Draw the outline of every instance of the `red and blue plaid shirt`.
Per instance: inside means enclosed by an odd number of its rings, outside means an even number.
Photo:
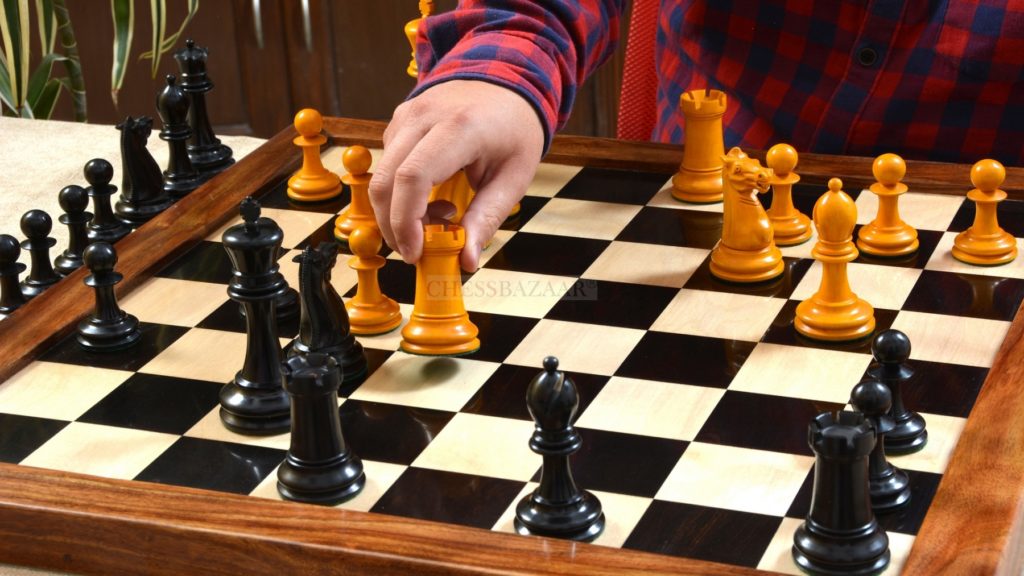
[[[909,158],[970,162],[990,156],[1012,165],[1024,165],[1024,0],[880,0],[815,2],[811,0],[661,0],[655,65],[658,73],[657,123],[652,140],[682,142],[683,119],[676,106],[683,90],[710,87],[725,91],[730,99],[725,121],[725,145],[765,149],[776,142],[788,142],[803,151],[870,156],[893,150]],[[541,118],[547,138],[568,119],[577,87],[614,51],[624,0],[462,0],[457,10],[429,17],[421,28],[417,53],[421,78],[413,94],[450,79],[479,79],[509,87],[532,103]]]

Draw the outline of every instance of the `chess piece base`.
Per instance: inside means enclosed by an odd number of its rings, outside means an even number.
[[[919,414],[914,414],[911,418],[901,423],[897,423],[897,427],[887,433],[884,440],[885,452],[891,455],[903,455],[918,452],[926,446],[928,437],[924,419]]]
[[[812,236],[812,232],[809,218],[805,215],[798,212],[796,215],[787,217],[773,217],[769,209],[768,214],[774,230],[774,241],[777,246],[793,246],[801,244],[809,240]]]
[[[683,202],[705,204],[721,202],[723,198],[723,185],[721,167],[708,171],[694,171],[683,168],[673,176],[672,181],[673,186],[672,193],[673,198]]]
[[[799,333],[811,339],[836,342],[857,340],[870,336],[875,329],[875,320],[872,306],[864,300],[854,296],[854,300],[838,305],[821,303],[816,293],[812,298],[802,301],[797,307],[794,325]]]
[[[170,198],[162,202],[150,205],[134,206],[120,200],[115,203],[114,210],[118,218],[130,226],[136,227],[148,221],[165,210],[174,203]]]
[[[50,287],[57,283],[62,278],[56,277],[51,281],[41,282],[25,279],[20,284],[20,288],[23,295],[26,299],[31,299],[43,293]]]
[[[81,256],[77,255],[63,253],[56,258],[54,262],[54,268],[56,272],[62,276],[67,276],[79,268],[85,263]]]
[[[119,322],[101,324],[93,322],[91,318],[87,318],[81,321],[78,326],[78,334],[76,339],[81,348],[91,352],[111,352],[125,349],[137,343],[141,337],[138,318],[130,314],[125,314]]]
[[[469,319],[468,314],[461,314],[445,317],[425,317],[414,314],[402,332],[401,350],[411,354],[437,356],[448,356],[469,354],[479,349],[481,343],[477,337],[479,330]]]
[[[284,499],[322,505],[334,505],[350,500],[361,492],[365,485],[366,478],[361,461],[349,451],[331,461],[313,465],[300,462],[289,455],[279,468],[277,488],[279,493]]]
[[[759,251],[742,251],[734,249],[719,243],[712,253],[710,268],[712,274],[717,278],[731,282],[742,283],[752,283],[768,281],[778,277],[783,274],[785,267],[781,253],[776,246],[770,245]]]
[[[856,244],[860,251],[869,255],[880,257],[898,257],[910,254],[918,250],[919,246],[918,234],[915,229],[905,224],[901,226],[887,227],[878,226],[873,222],[861,228]]]
[[[583,542],[593,541],[604,531],[605,519],[600,503],[597,498],[588,492],[583,492],[580,498],[575,504],[565,507],[555,507],[534,501],[533,494],[528,495],[521,500],[517,506],[514,526],[517,533],[524,536],[539,535]]]
[[[287,432],[290,428],[290,398],[283,388],[271,389],[246,387],[247,382],[239,374],[234,381],[225,385],[220,392],[220,418],[225,427],[234,432],[247,435],[269,435]]]
[[[890,467],[888,473],[884,476],[870,479],[869,489],[871,497],[872,508],[876,511],[888,511],[902,506],[908,503],[911,497],[908,474],[899,468]]]
[[[123,225],[117,227],[99,230],[89,228],[87,232],[88,243],[91,244],[99,242],[104,242],[113,244],[130,233],[132,229],[127,226]]]
[[[889,565],[891,554],[888,548],[888,537],[875,521],[858,533],[846,534],[834,534],[819,527],[809,518],[795,533],[792,554],[798,567],[809,574],[835,576],[853,575],[864,576],[881,573]],[[838,557],[848,560],[841,564],[825,559]]]
[[[995,233],[988,235],[979,235],[974,233],[973,228],[970,228],[956,236],[951,253],[956,259],[972,265],[993,266],[1005,264],[1015,259],[1017,255],[1016,239],[1011,235],[1000,228]]]
[[[318,202],[332,199],[341,194],[342,188],[337,176],[329,173],[320,177],[294,176],[288,181],[287,196],[292,200],[300,202]],[[337,184],[332,185],[332,175]]]
[[[333,358],[341,370],[343,384],[349,384],[363,380],[368,370],[367,361],[361,345],[353,340],[353,345],[347,349],[343,346],[334,346],[316,350],[316,352],[325,354]],[[296,339],[292,343],[287,352],[288,357],[307,354],[313,351]]]
[[[231,147],[218,143],[210,145],[197,146],[190,144],[187,147],[187,153],[193,166],[202,176],[204,181],[222,171],[235,163]]]
[[[339,213],[335,221],[334,236],[339,242],[348,243],[348,237],[356,228],[365,226],[377,228],[377,224],[374,218],[349,217],[349,205]]]
[[[388,298],[375,305],[366,305],[352,306],[351,301],[345,305],[349,316],[351,333],[359,335],[377,335],[392,331],[401,324],[402,317],[400,309],[396,302]]]

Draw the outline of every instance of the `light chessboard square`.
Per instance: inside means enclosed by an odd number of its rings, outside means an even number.
[[[542,163],[538,167],[535,176],[528,188],[526,194],[530,196],[545,197],[549,198],[553,197],[574,177],[583,169],[579,166],[574,166]]]
[[[618,377],[612,377],[580,416],[576,423],[579,427],[688,441],[695,437],[725,392],[721,389]]]
[[[59,363],[34,361],[0,386],[0,406],[5,413],[69,421],[77,419],[131,376],[133,372]]]
[[[498,363],[461,358],[416,356],[399,351],[389,357],[349,398],[363,400],[455,412],[461,409],[498,367]]]
[[[908,192],[899,197],[898,202],[899,211],[902,219],[908,224],[916,229],[923,230],[946,231],[953,220],[964,201],[965,197],[961,196]],[[878,196],[866,189],[858,196],[856,203],[858,224],[867,224],[874,220],[877,214],[878,204]]]
[[[870,303],[873,307],[894,310],[901,309],[921,274],[920,269],[859,263],[854,262],[848,264],[847,272],[851,288],[856,295]],[[816,261],[811,266],[791,295],[793,300],[804,300],[814,295],[820,287],[823,268],[822,263]]]
[[[682,289],[674,298],[651,326],[651,330],[735,340],[756,341],[760,340],[786,303],[785,299],[700,290]]]
[[[376,461],[362,460],[365,477],[365,485],[359,494],[352,499],[334,506],[341,509],[368,512],[373,506],[398,478],[406,468],[406,466]],[[248,495],[263,498],[277,500],[283,500],[277,489],[277,467]]]
[[[211,283],[156,277],[152,277],[131,293],[120,302],[122,308],[144,322],[187,327],[195,326],[229,299],[225,285]]]
[[[923,360],[981,367],[990,367],[994,361],[995,356],[1007,333],[1010,323],[1005,321],[916,312],[901,310],[892,324],[892,328],[903,331],[909,338],[912,343],[911,360]]]
[[[520,481],[528,481],[541,468],[541,457],[528,449],[528,442],[534,431],[534,422],[467,413],[458,413],[420,454],[412,464],[416,467]]]
[[[924,448],[916,453],[890,457],[891,462],[896,466],[907,469],[940,474],[944,473],[966,422],[963,418],[934,414],[922,413],[928,432],[928,441]]]
[[[946,232],[940,239],[925,268],[931,270],[945,271],[949,272],[1024,279],[1024,257],[1019,256],[1009,263],[998,266],[978,266],[965,263],[954,258],[951,252],[958,232]],[[1024,239],[1016,238],[1018,253],[1024,253]]]
[[[675,288],[681,288],[690,278],[711,251],[703,249],[659,245],[619,241],[613,241],[583,274],[582,278]]]
[[[463,287],[463,300],[468,311],[510,315],[540,319],[574,286],[575,277],[546,275],[495,269],[482,268],[466,281]]]
[[[705,203],[692,203],[676,200],[672,195],[672,186],[671,177],[648,203],[647,206],[690,210],[706,212],[712,212],[723,213],[723,202]]]
[[[849,352],[805,347],[797,347],[761,342],[753,350],[729,386],[732,390],[844,404],[849,400],[850,391],[861,379],[872,359],[869,355]]]
[[[138,372],[224,383],[232,381],[239,369],[243,366],[246,350],[246,335],[241,333],[195,328],[186,333],[139,370]],[[210,354],[213,349],[216,353]]]
[[[560,361],[560,369],[571,372],[575,371],[600,375],[612,375],[644,335],[644,330],[585,324],[547,319],[542,319],[513,351],[506,360],[507,363],[523,366],[535,366],[546,356],[555,355]]]
[[[756,569],[797,576],[805,574],[798,569],[792,558],[793,536],[796,530],[802,523],[804,519],[790,518],[784,518],[759,563]],[[896,575],[900,573],[912,547],[915,537],[907,534],[889,531],[887,534],[889,538],[889,548],[891,557],[889,567],[881,574],[886,575]]]
[[[636,215],[640,211],[640,207],[613,203],[557,198],[551,200],[520,229],[524,232],[606,240],[613,240]]]
[[[20,463],[24,465],[60,470],[110,478],[131,479],[135,477],[174,443],[179,436],[135,429],[72,422]]]
[[[219,416],[221,407],[217,406],[208,413],[183,435],[208,440],[226,442],[284,450],[288,449],[290,445],[290,436],[288,432],[272,435],[245,435],[234,432],[226,428]]]
[[[386,333],[374,335],[358,335],[357,340],[365,347],[379,350],[394,351],[398,350],[402,339],[401,332],[407,324],[412,313],[413,305],[399,303],[399,308],[402,318],[401,324],[396,328]]]

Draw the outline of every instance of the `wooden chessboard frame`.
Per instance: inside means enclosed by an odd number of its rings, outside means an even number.
[[[689,574],[733,575],[761,573],[751,569],[648,553],[539,538],[527,538],[406,518],[298,504],[150,483],[108,479],[0,463],[0,562],[79,573],[137,572],[172,575],[200,570],[210,574],[282,574],[332,567],[336,573],[410,574],[496,573],[507,574]],[[964,429],[904,569],[904,574],[968,573],[1019,574],[1024,563],[1024,397],[1018,386],[1024,379],[1024,315],[1018,310]],[[289,126],[264,145],[119,243],[119,271],[125,275],[117,293],[123,296],[235,215],[239,201],[285,178],[299,166],[301,155],[291,142],[295,131]],[[65,335],[91,310],[93,297],[81,269],[0,324],[0,384]],[[545,162],[673,173],[681,157],[679,146],[558,135]],[[908,161],[907,184],[941,193],[964,194],[969,184],[969,165]],[[872,158],[801,154],[800,173],[805,176],[843,176],[849,189],[869,183]],[[384,123],[325,117],[323,126],[331,144],[381,147]],[[1024,199],[1024,168],[1008,168],[1004,189],[1015,199]]]

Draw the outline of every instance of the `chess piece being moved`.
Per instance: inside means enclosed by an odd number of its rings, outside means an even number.
[[[600,535],[606,525],[601,503],[591,492],[578,488],[573,477],[569,459],[582,445],[582,438],[573,425],[579,405],[578,392],[572,380],[558,370],[558,359],[550,355],[543,360],[544,371],[532,380],[527,391],[527,405],[536,427],[529,444],[531,450],[544,457],[539,486],[517,504],[514,525],[518,534],[548,536],[581,541],[592,541]]]
[[[405,34],[411,47],[411,59],[406,70],[407,74],[414,78],[418,78],[418,68],[416,60],[417,36],[421,22],[433,13],[434,7],[434,0],[419,0],[420,17],[412,20],[407,23],[404,29]]]
[[[903,384],[913,376],[913,371],[907,364],[911,351],[911,343],[906,334],[898,330],[891,329],[879,333],[872,341],[871,350],[877,365],[869,370],[869,375],[887,386],[892,394],[892,406],[888,414],[894,420],[894,427],[886,433],[884,444],[887,454],[906,454],[919,451],[927,444],[928,436],[925,419],[919,414],[906,408],[902,395]]]
[[[138,318],[121,310],[115,296],[114,288],[124,277],[114,270],[117,260],[117,255],[113,247],[109,243],[99,242],[91,245],[84,250],[84,261],[91,274],[85,278],[84,283],[94,289],[96,302],[93,314],[81,321],[77,328],[77,341],[82,348],[91,352],[108,352],[120,350],[131,346],[140,340],[141,334]]]
[[[109,162],[103,159],[93,159],[86,163],[84,170],[84,177],[90,185],[86,190],[93,203],[93,216],[87,227],[87,237],[89,242],[105,242],[113,244],[131,232],[131,228],[115,217],[111,204],[111,197],[118,189],[110,183],[113,177],[113,167]]]
[[[851,393],[850,404],[870,421],[875,431],[876,439],[875,445],[869,459],[869,491],[873,509],[877,511],[890,510],[904,505],[909,501],[911,494],[908,475],[902,470],[894,466],[887,460],[884,444],[884,436],[895,427],[895,422],[888,414],[892,404],[892,395],[888,387],[876,380],[867,380],[856,385]]]
[[[65,277],[83,265],[83,252],[88,243],[86,226],[94,215],[86,211],[88,204],[88,195],[84,189],[76,185],[69,185],[61,190],[58,196],[58,202],[65,213],[59,217],[59,222],[65,225],[68,229],[68,247],[54,261],[55,270]]]
[[[352,333],[362,335],[372,335],[385,333],[395,329],[401,324],[402,316],[399,306],[395,301],[382,293],[378,279],[378,270],[386,264],[386,259],[378,255],[382,242],[381,234],[376,227],[360,227],[353,231],[349,238],[349,246],[354,255],[347,264],[358,273],[357,293],[346,303]]]
[[[299,335],[289,349],[289,356],[317,353],[327,354],[337,363],[346,384],[356,382],[365,377],[367,370],[367,362],[362,346],[356,341],[351,332],[348,314],[344,303],[331,283],[331,273],[337,260],[337,246],[332,242],[325,242],[314,248],[308,247],[295,259],[299,264],[299,291],[301,302],[301,311]]]
[[[137,226],[153,218],[171,205],[172,201],[164,190],[159,167],[145,145],[152,130],[152,118],[143,116],[136,119],[129,116],[116,127],[121,133],[120,143],[122,159],[122,183],[120,196],[114,207],[117,216],[131,226]]]
[[[1017,255],[1016,239],[999,226],[997,216],[997,207],[1008,195],[998,187],[1005,181],[1006,172],[1002,164],[995,160],[987,159],[975,163],[971,170],[971,182],[976,187],[967,193],[967,198],[975,202],[976,210],[973,225],[955,238],[951,254],[957,259],[970,264],[991,266],[1005,264],[1015,259]]]
[[[190,104],[188,96],[182,88],[176,85],[175,75],[166,75],[166,86],[157,97],[157,107],[163,126],[158,136],[169,144],[169,155],[167,168],[162,175],[162,187],[171,198],[178,199],[190,193],[200,185],[201,181],[200,175],[193,165],[188,155],[187,144],[192,132],[188,122],[188,116]]]
[[[875,219],[859,229],[857,245],[862,252],[873,256],[886,257],[895,257],[907,255],[917,250],[919,246],[917,231],[901,219],[898,208],[899,196],[905,193],[909,187],[901,182],[906,172],[906,165],[902,158],[895,154],[887,153],[879,156],[875,159],[872,169],[876,182],[870,186],[870,191],[878,196],[878,209]]]
[[[672,194],[675,199],[687,202],[700,203],[720,202],[723,198],[722,157],[725,153],[722,121],[728,101],[724,92],[709,89],[684,92],[680,98],[679,107],[685,118],[685,125],[683,159],[679,170],[672,178],[673,189]]]
[[[321,146],[327,142],[326,137],[321,134],[322,120],[320,113],[315,110],[307,108],[299,111],[294,118],[294,126],[299,135],[292,142],[302,150],[303,158],[302,166],[288,181],[287,195],[290,199],[301,202],[315,202],[333,199],[342,193],[341,181],[338,176],[324,167],[320,155]]]
[[[464,306],[459,256],[465,244],[465,230],[458,225],[425,225],[424,230],[423,254],[416,266],[416,292],[413,311],[408,322],[402,331],[401,350],[409,353],[425,355],[459,355],[471,353],[479,349],[478,328],[472,323]]]
[[[856,207],[853,201],[842,189],[842,181],[836,177],[828,181],[829,190],[816,203],[813,214],[818,240],[811,253],[822,264],[822,277],[818,292],[797,306],[794,324],[798,332],[810,338],[829,341],[846,341],[855,340],[869,336],[875,328],[874,308],[867,302],[857,297],[850,288],[847,272],[848,263],[857,258],[858,251],[852,240],[852,234],[856,221]]]
[[[19,276],[26,269],[26,265],[18,262],[21,251],[20,245],[16,238],[3,233],[0,237],[0,314],[10,314],[27,302],[21,290],[19,283]]]
[[[244,363],[232,382],[225,385],[220,392],[220,417],[225,426],[233,431],[245,434],[273,434],[288,431],[290,423],[289,398],[283,387],[282,353],[275,316],[276,298],[289,287],[277,269],[276,261],[283,239],[283,232],[273,220],[260,217],[260,204],[249,196],[241,202],[240,209],[243,223],[232,226],[223,233],[222,240],[232,263],[233,276],[228,288],[228,296],[245,308],[247,343]]]
[[[61,277],[54,269],[50,259],[50,249],[56,244],[56,240],[49,236],[52,229],[52,221],[49,215],[41,210],[30,210],[23,215],[20,223],[22,231],[27,238],[20,247],[29,252],[31,260],[31,265],[28,276],[21,283],[21,290],[26,299],[34,298],[59,281]]]
[[[722,239],[712,251],[710,269],[713,275],[721,279],[732,282],[749,283],[767,281],[779,276],[785,271],[782,256],[773,239],[773,231],[768,215],[756,197],[756,193],[765,193],[768,189],[772,171],[764,169],[756,159],[749,158],[738,148],[733,148],[723,159],[722,175],[724,195]]]
[[[776,144],[769,149],[766,155],[766,164],[772,172],[770,179],[773,195],[771,207],[766,210],[774,231],[774,241],[777,246],[789,246],[801,244],[812,237],[810,219],[793,205],[792,188],[801,178],[794,171],[798,161],[798,155],[795,149],[787,144]]]
[[[209,78],[206,69],[208,49],[196,46],[193,40],[188,39],[185,48],[175,53],[174,58],[178,63],[181,74],[181,87],[190,97],[190,106],[188,116],[192,134],[187,147],[189,157],[194,167],[207,179],[234,163],[231,148],[222,144],[213,132],[206,107],[205,96],[215,86]]]
[[[285,385],[291,399],[291,414],[292,426],[290,447],[277,473],[279,494],[285,499],[317,504],[330,505],[341,503],[357,495],[366,483],[362,462],[346,445],[341,429],[337,393],[342,381],[338,366],[332,357],[326,354],[312,353],[290,358],[284,363]]]
[[[890,559],[888,536],[879,525],[872,509],[869,488],[869,457],[875,445],[875,432],[863,414],[841,410],[838,414],[824,413],[816,417],[809,426],[809,444],[815,454],[814,477],[811,510],[805,521],[795,532],[792,555],[799,568],[810,574],[832,575],[845,574],[867,575],[880,573],[888,566]]]
[[[341,157],[346,174],[341,177],[341,182],[349,186],[351,194],[351,202],[339,215],[336,220],[334,234],[336,239],[342,242],[348,242],[349,235],[358,227],[378,227],[369,197],[369,185],[372,175],[369,171],[372,163],[371,153],[363,146],[355,145],[347,148]]]

